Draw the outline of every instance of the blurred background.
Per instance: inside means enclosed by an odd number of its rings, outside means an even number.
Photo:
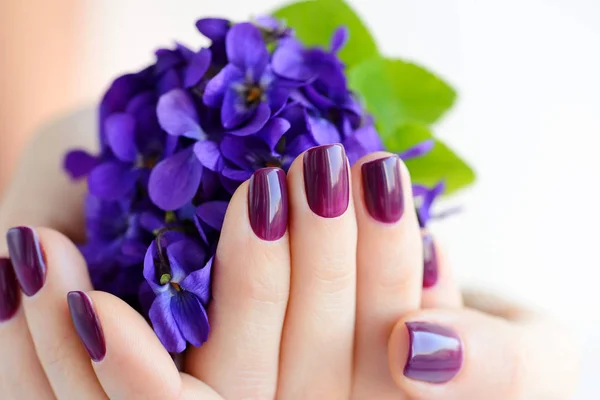
[[[479,2],[468,0],[348,0],[365,19],[385,54],[418,62],[443,77],[459,91],[458,104],[435,131],[475,168],[479,178],[474,186],[440,204],[440,210],[460,203],[464,213],[431,226],[446,248],[462,283],[482,286],[507,293],[550,313],[571,326],[584,346],[582,385],[576,399],[600,399],[600,262],[598,258],[600,218],[600,52],[600,3],[596,0],[512,0]],[[282,3],[276,0],[177,0],[1,0],[0,9],[0,190],[4,187],[29,136],[43,123],[82,107],[93,107],[111,80],[120,73],[137,70],[152,60],[155,47],[169,45],[176,39],[195,48],[205,43],[193,25],[199,16],[225,16],[239,20],[264,13]],[[84,124],[95,131],[95,122],[92,118]]]

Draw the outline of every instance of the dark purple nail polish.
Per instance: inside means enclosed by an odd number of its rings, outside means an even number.
[[[319,216],[327,218],[332,218],[340,216],[347,210],[349,202],[349,181],[347,159],[343,146],[338,144],[315,147],[309,150],[305,153],[304,160],[304,171],[305,189],[308,203],[312,211]]]
[[[10,229],[7,233],[7,243],[13,267],[22,290],[28,296],[33,296],[41,289],[45,281],[46,270],[46,266],[37,234],[34,230],[28,227],[18,227]]]
[[[444,383],[452,379],[459,371],[462,365],[463,354],[461,341],[456,334],[452,330],[436,324],[425,322],[407,322],[406,324],[410,338],[410,345],[408,357],[404,370],[404,375],[409,378],[430,383]]]
[[[266,168],[255,171],[249,183],[248,202],[250,223],[254,232],[259,238],[269,241],[274,241],[279,239],[286,233],[288,218],[288,203],[287,184],[285,172],[278,168]]]
[[[404,200],[401,181],[400,170],[400,159],[396,156],[391,156],[362,164],[362,179],[365,204],[369,213],[375,220],[386,223],[393,223],[398,221],[402,217],[404,210]]]
[[[438,266],[437,255],[434,243],[432,236],[428,233],[422,233],[423,247],[423,257],[424,261],[423,282],[423,288],[429,288],[433,286],[437,283],[438,277]]]
[[[6,258],[0,258],[0,322],[6,321],[10,319],[15,315],[20,303],[20,292],[18,282],[10,260]]]
[[[106,352],[106,347],[103,332],[99,321],[90,298],[86,293],[79,291],[73,291],[68,293],[67,298],[69,308],[71,316],[75,329],[88,353],[93,361],[98,362],[104,359]]]

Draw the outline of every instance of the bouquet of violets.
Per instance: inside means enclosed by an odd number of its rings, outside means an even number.
[[[424,227],[431,218],[431,204],[446,189],[455,190],[473,181],[472,171],[430,132],[428,127],[454,102],[454,92],[444,83],[416,65],[386,59],[368,49],[373,40],[352,10],[340,0],[292,4],[277,11],[274,17],[262,17],[240,23],[214,18],[200,19],[196,25],[200,33],[210,40],[211,46],[197,50],[181,45],[156,51],[156,62],[141,71],[116,78],[99,105],[99,154],[92,155],[78,149],[66,154],[65,167],[73,179],[87,178],[89,190],[85,205],[87,242],[81,246],[95,288],[119,296],[146,316],[166,349],[174,354],[184,351],[188,344],[199,347],[208,339],[210,329],[206,311],[211,299],[211,271],[227,205],[234,191],[258,169],[276,166],[286,171],[297,156],[313,146],[341,143],[351,163],[376,150],[396,151],[406,161],[415,182],[419,221]]]

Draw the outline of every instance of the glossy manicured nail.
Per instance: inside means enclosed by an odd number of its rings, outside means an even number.
[[[410,341],[408,358],[405,365],[404,372],[405,376],[412,379],[432,383],[444,383],[452,379],[459,371],[462,365],[463,354],[461,341],[453,331],[445,327],[436,324],[425,322],[407,322],[406,325],[409,333]]]
[[[362,179],[365,204],[369,213],[375,220],[386,223],[393,223],[398,221],[402,217],[404,210],[404,200],[401,181],[400,170],[400,160],[396,155],[376,160],[362,164]]]
[[[37,234],[32,228],[26,227],[18,227],[10,229],[7,233],[7,243],[13,267],[22,290],[28,296],[33,296],[41,289],[45,281],[46,270],[46,266]]]
[[[263,240],[272,241],[280,239],[286,233],[288,218],[288,199],[286,177],[285,172],[278,168],[264,168],[255,172],[250,180],[248,196],[249,217],[252,228],[256,235]]]
[[[0,323],[10,319],[15,315],[20,303],[20,290],[16,276],[10,260],[6,258],[0,258]]]
[[[423,233],[422,237],[423,243],[423,257],[424,261],[423,282],[423,288],[429,288],[433,286],[437,283],[438,277],[438,263],[436,250],[432,236],[428,233]]]
[[[76,331],[92,360],[98,362],[104,359],[106,352],[105,340],[101,326],[91,300],[86,293],[79,291],[73,291],[68,293],[67,298],[69,308],[72,320]]]
[[[349,202],[349,181],[347,159],[343,146],[338,144],[316,147],[311,149],[306,152],[304,156],[304,171],[305,189],[308,203],[312,211],[319,216],[327,218],[332,218],[340,216],[347,210]]]

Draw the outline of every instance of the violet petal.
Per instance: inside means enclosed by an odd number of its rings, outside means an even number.
[[[255,18],[253,22],[258,26],[267,30],[273,31],[277,31],[283,28],[282,23],[277,19],[273,17],[268,15],[263,15],[265,16],[259,16]]]
[[[216,230],[220,231],[222,228],[228,204],[228,201],[210,201],[199,205],[196,209],[196,214],[200,220],[206,224],[210,227]]]
[[[158,257],[156,241],[152,241],[151,245],[147,249],[144,259],[143,271],[142,272],[144,277],[146,281],[150,286],[153,292],[158,295],[169,291],[168,284],[164,285],[160,285],[156,275],[156,270],[155,261]]]
[[[222,172],[223,177],[224,177],[230,180],[241,183],[247,180],[252,176],[252,172],[247,170],[243,170],[231,168],[225,167]]]
[[[308,120],[311,131],[312,136],[318,145],[322,145],[338,143],[342,140],[339,132],[333,123],[328,120],[324,118],[313,117],[309,115]]]
[[[348,41],[349,35],[349,30],[347,26],[339,26],[334,32],[332,36],[330,45],[330,49],[332,53],[336,53],[342,49]]]
[[[266,103],[260,103],[258,107],[255,111],[250,120],[240,128],[229,131],[228,133],[237,136],[247,136],[255,133],[262,129],[271,116],[271,111],[269,107]]]
[[[107,143],[117,158],[122,161],[132,163],[136,161],[138,151],[136,145],[136,122],[134,117],[127,113],[115,113],[108,117],[105,122],[105,128]]]
[[[219,149],[219,145],[215,142],[207,140],[197,142],[194,146],[194,152],[196,156],[202,165],[212,171],[218,172],[222,166],[222,160],[221,153]]]
[[[209,303],[211,295],[211,274],[214,257],[212,257],[204,267],[190,274],[181,282],[181,286],[183,289],[193,293],[198,297],[203,305],[207,305]]]
[[[150,176],[148,188],[151,200],[160,208],[164,210],[174,210],[180,208],[192,199],[196,193],[201,180],[203,167],[202,166],[193,152],[191,147],[173,155],[157,164],[152,171]]]
[[[139,223],[141,227],[149,232],[153,232],[164,227],[165,225],[164,216],[161,216],[154,212],[147,211],[140,213]]]
[[[435,145],[435,141],[432,139],[428,139],[400,153],[399,156],[401,159],[406,160],[419,157],[424,155],[428,153],[433,149]]]
[[[245,101],[237,91],[230,87],[224,94],[221,112],[221,118],[224,129],[232,130],[250,119],[254,115],[254,110],[246,106]]]
[[[189,88],[197,85],[204,76],[208,70],[210,66],[212,55],[209,49],[204,48],[194,55],[189,64],[186,71],[184,82],[185,87]]]
[[[287,41],[286,44],[279,46],[273,55],[271,63],[274,72],[278,75],[284,78],[299,81],[308,81],[314,78],[316,73],[306,61],[304,57],[304,50],[293,41]]]
[[[201,128],[199,123],[199,119],[194,105],[188,94],[183,89],[174,89],[160,97],[157,106],[157,114],[160,125],[169,135],[182,136],[198,140],[203,138],[205,134]]]
[[[84,150],[72,150],[65,156],[64,163],[64,169],[67,171],[71,178],[75,180],[80,179],[88,175],[93,168],[98,164],[98,158],[90,154]]]
[[[172,307],[173,297],[167,292],[156,297],[149,311],[149,317],[155,332],[161,342],[167,351],[175,353],[179,353],[184,351],[186,347],[186,341],[174,317]]]
[[[243,80],[244,76],[243,72],[235,66],[231,64],[228,64],[211,79],[206,85],[203,96],[203,103],[210,107],[220,107],[224,97],[225,93],[232,83]]]
[[[281,118],[273,118],[259,131],[257,135],[268,145],[271,151],[274,151],[277,145],[285,133],[290,129],[291,125],[289,121],[285,119]]]
[[[290,95],[290,89],[283,86],[272,84],[268,92],[269,105],[273,115],[278,114],[285,106]]]
[[[231,24],[229,20],[218,18],[205,18],[197,20],[196,24],[197,30],[212,41],[220,41],[224,40],[227,33],[230,28]]]
[[[199,347],[208,339],[209,329],[209,324],[207,314],[198,297],[192,293],[185,291],[177,293],[173,298],[171,308],[174,318],[181,333],[186,340],[194,346]]]
[[[205,251],[199,243],[191,239],[184,239],[170,244],[167,248],[167,255],[169,259],[171,270],[171,281],[177,283],[181,283],[188,274],[203,267],[206,257]]]
[[[269,60],[269,54],[261,32],[257,27],[250,23],[240,23],[231,27],[226,37],[226,49],[229,62],[235,65],[243,71],[250,71],[255,81],[261,76]]]
[[[137,170],[130,165],[117,161],[112,161],[99,164],[90,173],[88,177],[88,184],[90,193],[104,200],[116,200],[126,195],[133,190],[139,174]]]

